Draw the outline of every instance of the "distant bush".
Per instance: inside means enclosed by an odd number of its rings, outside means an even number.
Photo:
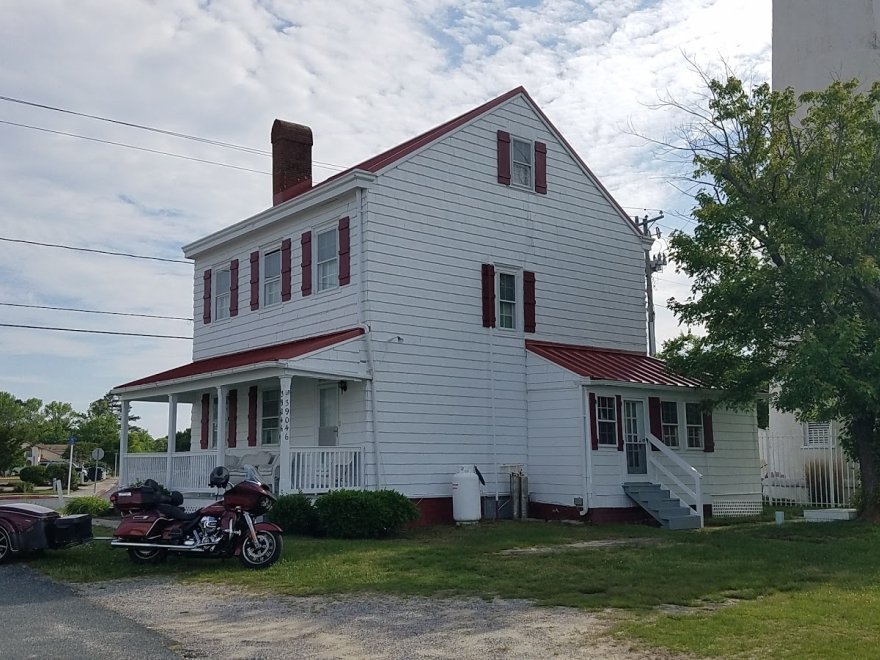
[[[22,493],[32,493],[34,490],[34,484],[30,482],[24,481],[20,481],[15,487],[15,492]]]
[[[88,496],[74,498],[68,501],[64,508],[64,513],[68,515],[83,514],[89,514],[95,517],[109,514],[113,512],[111,505],[100,497]]]
[[[48,476],[46,468],[44,466],[36,465],[34,466],[27,466],[22,468],[19,474],[19,477],[22,482],[27,482],[33,485],[42,485],[48,483]]]
[[[303,493],[280,496],[266,516],[268,520],[279,525],[285,533],[307,535],[314,535],[318,530],[318,514],[311,500]]]
[[[320,529],[329,536],[340,538],[376,538],[396,534],[407,524],[418,519],[419,512],[416,506],[402,494],[391,490],[377,491],[338,490],[319,497],[315,503]]]
[[[66,488],[68,478],[69,466],[57,463],[54,463],[49,465],[45,466],[47,477],[47,481],[48,485],[52,485],[57,478]],[[79,483],[79,473],[75,470],[70,472],[71,478],[71,486],[77,486]]]

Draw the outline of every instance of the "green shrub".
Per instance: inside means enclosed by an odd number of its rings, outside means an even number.
[[[112,513],[112,508],[110,504],[99,497],[88,496],[74,498],[68,501],[64,508],[64,513],[68,515],[81,514],[89,514],[96,517]]]
[[[65,488],[67,486],[68,478],[69,466],[58,463],[54,463],[44,467],[47,475],[47,481],[49,485],[53,484],[55,479],[58,479]],[[75,471],[71,471],[71,486],[77,486],[79,483],[79,474]]]
[[[407,524],[418,519],[419,512],[416,506],[400,493],[388,490],[374,491],[338,490],[319,497],[315,504],[318,515],[320,529],[329,536],[340,538],[375,538],[396,534]]]
[[[20,481],[20,483],[15,486],[15,492],[22,493],[32,493],[34,490],[34,484],[30,482],[24,481]]]
[[[33,485],[42,485],[48,482],[48,477],[46,469],[44,466],[36,465],[23,467],[20,472],[19,477],[22,482],[27,482]]]
[[[318,531],[318,521],[317,512],[311,500],[303,493],[280,496],[266,516],[268,520],[279,525],[285,533],[293,534],[312,535]]]

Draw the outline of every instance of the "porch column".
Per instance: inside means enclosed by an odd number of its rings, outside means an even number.
[[[217,433],[217,456],[216,465],[221,466],[225,465],[226,449],[226,417],[227,413],[226,408],[226,388],[221,386],[216,387],[217,399],[217,404],[215,407],[215,414]]]
[[[128,450],[128,433],[129,431],[128,424],[130,405],[128,400],[122,400],[120,410],[120,432],[119,465],[118,486],[121,488],[128,484],[126,457]]]
[[[172,465],[173,455],[175,448],[177,417],[177,395],[168,395],[169,408],[168,415],[167,455],[166,459],[167,463],[166,467],[165,482],[166,488],[172,490],[174,485],[172,482]]]
[[[279,377],[281,388],[279,446],[279,455],[280,473],[279,490],[282,495],[291,491],[291,468],[290,445],[291,394],[291,384],[292,378],[288,376]]]

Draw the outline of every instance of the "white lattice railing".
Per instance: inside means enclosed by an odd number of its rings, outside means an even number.
[[[318,494],[340,489],[364,489],[364,451],[362,447],[317,447],[291,449],[291,488],[294,493],[300,491],[307,494]]]
[[[217,451],[207,452],[187,452],[175,453],[172,458],[171,484],[170,489],[175,490],[208,490],[209,475],[217,463]]]
[[[124,477],[127,484],[120,485],[129,485],[138,482],[142,482],[148,479],[153,479],[160,483],[164,483],[166,479],[166,470],[168,457],[167,453],[139,453],[135,454],[128,454],[123,457],[124,465]]]
[[[653,474],[653,480],[690,506],[694,507],[700,519],[700,527],[704,526],[704,517],[702,487],[702,474],[689,464],[653,435],[648,433],[645,440],[649,446],[647,453],[648,464]],[[681,470],[693,483],[693,487],[687,485],[671,470],[654,456],[650,447],[654,447],[673,464]]]

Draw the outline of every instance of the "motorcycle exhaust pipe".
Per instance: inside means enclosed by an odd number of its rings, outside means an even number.
[[[206,552],[209,546],[205,545],[195,546],[171,545],[162,544],[146,543],[118,541],[111,541],[111,547],[130,547],[148,549],[163,549],[187,552]]]

